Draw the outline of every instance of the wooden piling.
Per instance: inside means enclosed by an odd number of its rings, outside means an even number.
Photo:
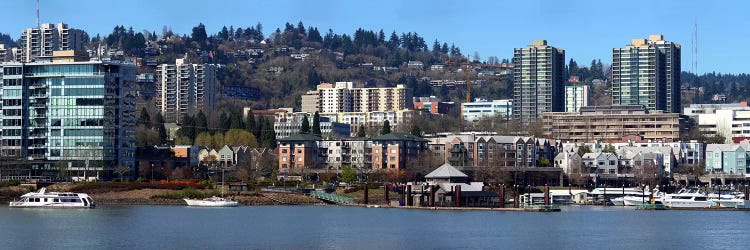
[[[499,193],[499,208],[504,208],[505,206],[505,189],[504,185],[500,187],[499,190],[498,195]]]
[[[406,198],[407,200],[406,205],[409,206],[413,206],[412,185],[407,185],[406,188]]]
[[[544,204],[546,205],[550,205],[550,196],[549,187],[546,183],[545,185],[544,190]]]
[[[386,204],[389,204],[389,190],[388,186],[390,185],[386,184],[384,186],[384,197]]]
[[[365,183],[364,186],[364,204],[369,204],[369,189],[367,183]]]
[[[461,207],[461,186],[456,184],[454,193],[455,205],[457,207]]]
[[[430,190],[429,205],[430,207],[434,207],[436,206],[435,197],[435,189],[436,189],[434,185],[431,185],[429,186]]]

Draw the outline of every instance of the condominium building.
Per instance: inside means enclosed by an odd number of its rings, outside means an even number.
[[[738,175],[744,177],[750,177],[750,160],[750,145],[746,144],[708,144],[706,147],[706,154],[705,169],[708,174],[715,174]]]
[[[299,133],[301,129],[303,121],[306,115],[311,128],[313,121],[313,116],[307,113],[301,112],[295,113],[277,113],[273,124],[277,139],[284,138]],[[327,117],[320,117],[320,127],[322,135],[336,134],[336,135],[345,137],[351,135],[350,125],[345,123],[333,122]]]
[[[12,51],[10,51],[8,47],[7,49],[5,44],[0,44],[0,63],[7,62],[11,61],[12,57]]]
[[[156,106],[162,113],[166,122],[174,122],[179,123],[183,116],[187,114],[191,114],[200,110],[212,110],[215,108],[217,87],[216,70],[216,66],[212,64],[191,64],[186,58],[176,59],[175,64],[164,64],[157,66],[156,73]]]
[[[94,177],[109,176],[120,167],[125,167],[129,170],[134,170],[135,118],[135,98],[132,86],[135,76],[135,65],[97,61],[70,61],[70,56],[75,53],[60,53],[65,51],[55,51],[52,56],[29,63],[10,63],[0,64],[2,84],[2,103],[0,115],[2,122],[2,145],[0,151],[0,156],[10,162],[16,162],[30,170],[23,173],[26,178],[58,178],[67,173],[78,178],[90,179]],[[126,170],[122,175],[129,176]],[[5,177],[10,173],[4,172]]]
[[[680,44],[664,40],[662,35],[650,35],[648,39],[632,39],[632,43],[623,48],[613,48],[612,79],[612,93],[614,105],[624,105],[633,104],[644,105],[649,110],[662,110],[668,113],[679,113],[681,109],[680,87],[681,61],[681,48]]]
[[[20,62],[31,62],[35,61],[40,57],[51,57],[53,51],[64,50],[73,50],[84,51],[83,45],[88,36],[84,31],[70,28],[67,24],[63,23],[56,24],[46,23],[36,28],[28,28],[22,32],[20,46],[20,56],[15,59]]]
[[[563,112],[565,103],[564,98],[565,50],[547,45],[546,40],[535,40],[532,44],[527,47],[514,49],[513,66],[513,80],[514,84],[513,95],[513,117],[526,124],[540,118],[544,112]]]
[[[340,171],[342,166],[347,165],[353,167],[359,171],[389,170],[389,171],[407,168],[407,160],[417,157],[421,153],[427,150],[427,140],[409,134],[397,133],[391,133],[385,135],[369,138],[324,139],[320,136],[308,134],[296,134],[279,140],[278,168],[280,174],[289,175],[317,172]]]
[[[335,84],[325,83],[318,85],[316,90],[307,92],[302,98],[303,102],[301,108],[303,112],[313,112],[317,111],[326,113],[349,112],[361,112],[384,111],[403,110],[408,108],[412,105],[406,103],[407,97],[407,90],[404,85],[400,84],[395,87],[365,88],[361,87],[356,87],[353,82],[336,82]]]
[[[579,112],[548,112],[543,115],[543,128],[546,136],[562,141],[579,142],[587,142],[595,140],[619,140],[628,135],[637,135],[647,140],[662,141],[674,141],[679,139],[682,120],[677,113],[667,113],[657,110],[649,110],[640,105],[614,105],[612,106],[595,106],[581,107]]]
[[[430,148],[437,148],[432,146],[434,143],[442,144],[439,148],[444,150],[445,161],[455,166],[472,167],[539,167],[539,160],[544,158],[551,161],[555,155],[555,150],[554,145],[550,140],[546,139],[530,137],[512,136],[506,136],[485,132],[466,132],[462,133],[456,133],[440,134],[426,138],[430,141]]]
[[[703,133],[720,135],[725,138],[725,142],[729,143],[736,139],[739,140],[750,138],[750,109],[739,109],[729,108],[716,110],[712,113],[699,114],[697,118],[698,127]]]
[[[513,100],[509,99],[494,100],[490,101],[481,98],[477,98],[474,102],[462,103],[462,115],[464,120],[469,122],[473,122],[485,117],[499,116],[499,118],[506,120],[510,119],[513,112]]]
[[[715,114],[717,110],[750,110],[750,108],[747,104],[747,102],[741,102],[739,103],[715,104],[690,104],[690,106],[683,108],[682,114],[691,118],[696,119],[702,114]]]
[[[427,97],[413,97],[413,106],[415,110],[420,110],[434,114],[446,114],[456,106],[454,102],[442,102],[439,97],[433,96]]]
[[[349,124],[353,126],[357,125],[372,126],[378,126],[382,124],[387,120],[391,126],[396,125],[409,120],[417,111],[411,110],[395,110],[393,111],[383,111],[361,112],[348,112],[326,113],[320,113],[320,116],[329,118],[333,122]]]
[[[578,112],[580,108],[589,105],[589,85],[577,84],[575,85],[569,85],[565,86],[565,112]]]

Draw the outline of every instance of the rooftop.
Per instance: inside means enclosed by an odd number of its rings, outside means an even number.
[[[469,176],[447,163],[445,163],[438,168],[426,175],[425,174],[425,178],[444,178],[461,177],[466,178]]]

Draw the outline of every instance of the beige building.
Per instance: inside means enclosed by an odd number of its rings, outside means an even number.
[[[513,118],[518,120],[525,124],[533,121],[541,117],[544,112],[563,112],[565,108],[564,77],[565,73],[565,50],[547,45],[547,40],[535,40],[532,44],[524,48],[515,48],[513,60]]]
[[[87,34],[81,30],[69,28],[67,24],[63,23],[56,24],[46,23],[36,28],[28,28],[22,32],[20,44],[20,55],[15,59],[20,62],[32,62],[41,57],[53,57],[52,52],[60,50],[84,50],[83,44]]]
[[[646,140],[663,141],[679,141],[681,121],[678,113],[665,113],[661,111],[646,110],[642,105],[614,105],[612,106],[597,106],[581,107],[579,112],[549,112],[543,114],[543,128],[546,136],[565,142],[588,142],[594,140],[618,140],[629,135],[637,135],[642,137]]]
[[[623,48],[613,48],[612,79],[612,100],[614,105],[621,105],[638,104],[646,106],[650,110],[662,110],[666,112],[679,113],[681,108],[681,99],[680,95],[681,83],[680,77],[681,49],[680,44],[664,40],[663,35],[650,35],[648,39],[636,38]]]
[[[317,86],[316,90],[309,91],[301,97],[302,100],[301,111],[313,113],[317,111],[324,113],[385,111],[402,110],[407,109],[407,92],[405,86],[400,84],[395,87],[368,88],[358,87],[352,82],[337,82],[334,84],[328,83],[324,83]]]
[[[216,102],[217,83],[216,74],[216,66],[212,64],[191,64],[186,58],[176,59],[175,64],[164,64],[157,66],[156,73],[156,105],[163,115],[166,121],[179,123],[183,115],[187,114],[191,114],[200,110],[213,110]]]

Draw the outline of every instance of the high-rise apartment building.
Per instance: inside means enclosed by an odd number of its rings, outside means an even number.
[[[23,31],[21,38],[20,49],[20,56],[15,59],[20,62],[31,62],[35,61],[40,57],[52,57],[53,51],[64,50],[71,50],[84,51],[83,45],[87,37],[85,31],[69,28],[68,24],[62,23],[56,24],[46,23],[36,28],[29,28]]]
[[[514,90],[513,97],[513,118],[519,120],[523,123],[528,123],[536,120],[545,112],[560,112],[564,111],[564,88],[565,52],[564,50],[547,45],[546,40],[535,40],[527,47],[514,49],[513,66],[514,67],[513,74]]]
[[[573,85],[569,85],[565,86],[565,108],[564,112],[578,112],[580,108],[589,105],[589,86],[582,84],[577,84]]]
[[[353,82],[337,82],[334,84],[326,83],[318,85],[316,90],[309,91],[304,95],[302,95],[302,106],[301,108],[303,112],[313,112],[318,111],[323,113],[356,112],[390,111],[407,109],[407,90],[404,85],[400,84],[395,87],[384,87],[368,88],[356,87]]]
[[[643,105],[650,110],[660,110],[671,113],[679,113],[681,109],[680,87],[681,59],[681,48],[680,44],[663,40],[663,35],[650,35],[648,39],[633,39],[631,43],[623,48],[613,48],[612,77],[612,87],[613,105],[619,105],[634,104]]]
[[[14,162],[29,169],[22,174],[28,178],[56,178],[66,174],[80,178],[87,178],[109,176],[121,166],[134,170],[135,120],[135,97],[131,85],[134,80],[135,65],[97,61],[76,61],[72,51],[54,51],[51,56],[45,59],[37,58],[36,62],[24,63],[8,63],[0,64],[2,85],[2,93],[0,111],[2,136],[0,154],[4,161]]]
[[[185,58],[175,60],[175,64],[164,64],[157,66],[156,73],[156,106],[162,113],[166,122],[174,122],[179,123],[183,116],[187,114],[191,114],[199,110],[210,110],[215,109],[217,84],[216,73],[216,67],[212,64],[192,64]]]

